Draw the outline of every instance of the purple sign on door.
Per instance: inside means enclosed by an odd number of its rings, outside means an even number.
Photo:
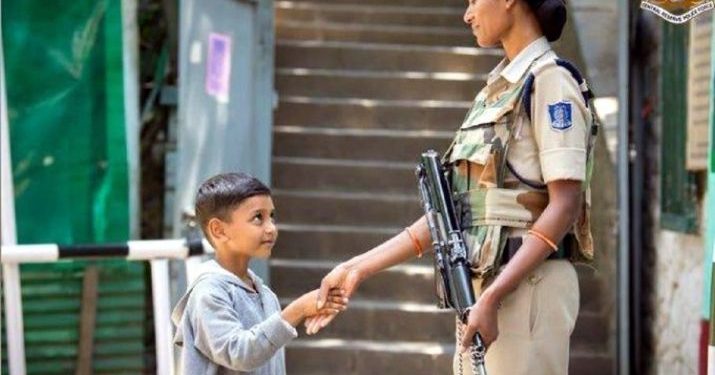
[[[228,102],[229,88],[231,65],[231,40],[229,36],[212,32],[209,36],[208,52],[208,56],[206,64],[206,90],[209,95],[214,96],[221,102]]]

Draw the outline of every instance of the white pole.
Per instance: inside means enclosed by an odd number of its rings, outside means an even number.
[[[186,274],[186,278],[187,288],[195,281],[198,275],[198,269],[202,262],[201,257],[190,257],[185,260]]]
[[[156,371],[157,375],[175,375],[173,353],[173,347],[171,335],[172,331],[170,319],[169,269],[167,260],[151,260],[152,289],[154,311],[155,337],[157,367]]]
[[[0,236],[0,241],[5,245],[12,245],[17,243],[16,234],[13,183],[11,170],[12,166],[9,139],[9,128],[7,114],[7,108],[4,67],[4,56],[2,46],[2,22],[0,18],[0,144],[1,178],[0,201],[2,207],[0,221],[2,222]],[[11,375],[22,375],[26,374],[25,361],[23,323],[21,291],[19,272],[19,267],[16,263],[2,266],[2,274],[6,305],[6,331],[7,335],[9,371]],[[0,10],[2,5],[0,1]]]
[[[193,282],[195,281],[198,276],[199,268],[203,261],[202,257],[198,256],[193,256],[186,258],[185,262],[186,280],[186,288],[190,287]],[[202,241],[202,245],[204,250],[203,254],[214,253],[215,251],[209,241],[204,238]]]
[[[139,194],[140,179],[139,166],[140,121],[139,117],[139,40],[137,18],[137,0],[122,0],[122,18],[123,24],[122,31],[123,49],[122,53],[123,65],[123,82],[126,146],[128,167],[129,191],[129,228],[130,238],[135,239],[139,238],[140,227],[139,222],[140,205]]]

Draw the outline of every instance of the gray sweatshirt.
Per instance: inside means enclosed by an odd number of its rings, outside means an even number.
[[[279,301],[276,296],[253,272],[249,272],[258,293],[255,292],[238,277],[211,260],[202,264],[197,278],[177,304],[172,314],[172,321],[176,327],[174,343],[182,347],[181,354],[181,368],[184,375],[215,375],[231,374],[286,375],[284,346],[298,335],[295,328],[281,318]]]

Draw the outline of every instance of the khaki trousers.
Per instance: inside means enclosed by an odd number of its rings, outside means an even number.
[[[572,264],[565,260],[548,260],[541,265],[520,284],[517,289],[504,299],[498,313],[499,336],[488,349],[485,360],[488,375],[504,375],[537,374],[551,375],[568,374],[570,336],[574,328],[579,309],[579,291],[577,275]],[[470,357],[467,353],[461,355],[463,375],[472,375]],[[459,375],[459,367],[460,355],[457,349],[454,359],[454,374]],[[477,299],[481,291],[481,279],[474,279],[473,283]]]

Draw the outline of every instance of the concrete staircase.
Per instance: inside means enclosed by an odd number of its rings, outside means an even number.
[[[486,74],[501,58],[501,51],[472,48],[474,40],[462,22],[463,2],[459,0],[394,0],[388,3],[375,0],[333,0],[313,1],[276,1],[276,88],[280,97],[274,123],[273,184],[281,234],[270,265],[272,286],[284,303],[318,286],[322,277],[337,263],[366,250],[392,236],[421,215],[413,169],[419,153],[430,148],[444,151],[479,88],[485,84]],[[302,336],[287,348],[288,373],[292,375],[351,374],[451,374],[451,359],[454,348],[453,314],[435,309],[431,260],[426,257],[381,273],[361,286],[348,311],[316,337]],[[580,374],[610,374],[610,358],[606,355],[607,327],[600,310],[600,291],[594,275],[582,270],[582,308],[572,350],[572,372]]]

